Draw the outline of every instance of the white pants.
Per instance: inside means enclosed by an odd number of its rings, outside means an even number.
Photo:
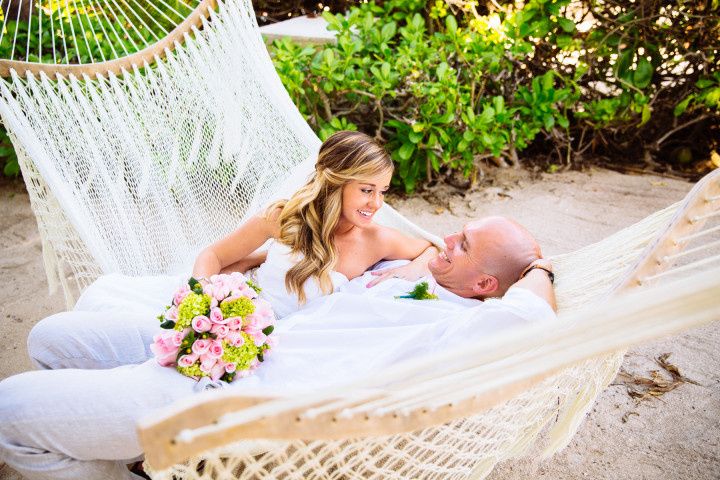
[[[28,342],[29,353],[38,367],[54,369],[28,372],[0,381],[0,459],[29,479],[138,479],[125,466],[142,455],[135,430],[137,420],[155,409],[192,394],[198,382],[178,374],[174,369],[160,367],[152,357],[148,347],[159,327],[155,319],[144,314],[98,316],[97,312],[81,312],[75,311],[58,314],[39,322],[30,335]]]

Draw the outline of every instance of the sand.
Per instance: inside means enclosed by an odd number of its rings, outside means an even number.
[[[651,371],[661,369],[654,360],[664,353],[670,353],[669,362],[677,366],[682,374],[697,383],[682,383],[676,389],[656,398],[638,403],[630,397],[624,385],[611,385],[600,397],[568,448],[546,461],[512,460],[498,467],[491,475],[490,479],[581,479],[720,479],[720,353],[720,323],[631,349],[626,356],[623,369],[631,374],[649,376]],[[687,182],[653,176],[628,176],[605,170],[592,170],[585,173],[574,172],[534,175],[524,172],[503,172],[498,186],[488,185],[465,194],[455,194],[446,188],[406,199],[392,196],[388,202],[419,225],[437,234],[448,233],[460,228],[467,220],[487,214],[501,214],[515,218],[536,235],[546,256],[571,251],[600,239],[683,197],[692,186]],[[31,369],[25,345],[28,332],[39,319],[65,308],[61,293],[49,297],[41,257],[40,240],[27,195],[21,185],[3,180],[0,184],[2,216],[0,220],[0,303],[2,307],[0,320],[0,379]],[[0,479],[20,479],[8,466],[0,466]]]

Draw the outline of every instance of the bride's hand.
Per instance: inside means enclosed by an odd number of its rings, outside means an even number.
[[[390,278],[399,278],[410,281],[414,281],[426,276],[430,273],[428,267],[428,260],[438,252],[434,247],[429,247],[425,252],[406,265],[398,267],[373,271],[370,272],[372,276],[377,277],[367,284],[365,287],[370,288]]]

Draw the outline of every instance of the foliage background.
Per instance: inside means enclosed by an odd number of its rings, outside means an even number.
[[[322,139],[339,129],[360,129],[384,141],[398,166],[395,182],[409,192],[429,183],[454,179],[462,173],[471,184],[487,165],[516,166],[532,163],[550,171],[596,163],[613,166],[626,165],[693,176],[720,165],[720,157],[712,156],[720,141],[720,0],[687,1],[627,0],[545,0],[480,2],[473,0],[389,0],[365,3],[341,0],[324,3],[304,0],[254,0],[260,22],[329,8],[346,14],[324,12],[331,29],[337,32],[337,44],[304,47],[285,40],[275,42],[270,48],[275,65],[293,100]],[[0,130],[0,164],[9,177],[19,174],[14,152],[5,132]],[[110,22],[95,9],[80,17],[60,8],[56,17],[68,26],[73,22]],[[85,62],[101,54],[81,42],[64,60]],[[22,22],[9,21],[0,48],[0,55],[8,59],[13,29],[22,28]],[[20,41],[43,45],[43,53],[52,48],[49,25],[42,38],[22,37]],[[128,39],[108,38],[104,48],[120,50]]]
[[[331,29],[337,32],[336,45],[301,46],[285,40],[274,42],[271,51],[279,74],[298,107],[323,139],[338,129],[357,128],[386,141],[398,166],[397,180],[407,191],[461,172],[473,182],[484,165],[513,166],[538,161],[551,171],[592,162],[618,165],[624,163],[695,176],[720,164],[712,154],[719,141],[720,71],[717,64],[720,47],[720,6],[718,1],[538,0],[507,2],[391,0],[358,4],[345,15],[324,13]]]

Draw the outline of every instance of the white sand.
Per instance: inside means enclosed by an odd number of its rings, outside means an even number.
[[[720,324],[716,324],[634,349],[626,357],[623,369],[644,376],[659,368],[653,360],[665,352],[673,353],[669,360],[698,385],[686,383],[658,398],[637,405],[628,395],[623,386],[611,386],[600,396],[595,407],[567,449],[544,462],[529,460],[511,461],[492,472],[491,479],[571,479],[580,478],[615,479],[720,479]],[[434,233],[448,233],[461,227],[467,220],[489,214],[501,214],[513,217],[535,234],[547,256],[573,250],[598,240],[683,197],[692,186],[685,182],[651,176],[627,176],[603,170],[587,173],[566,173],[542,176],[542,181],[533,180],[523,172],[505,172],[504,187],[490,187],[465,195],[435,196],[432,204],[417,196],[406,200],[391,199],[393,205],[415,222]],[[39,319],[65,307],[61,293],[48,297],[36,224],[29,207],[28,196],[20,186],[8,187],[0,184],[3,214],[0,223],[0,275],[2,312],[0,320],[0,379],[30,369],[25,344],[28,332]],[[0,479],[19,479],[7,466],[0,466]]]

